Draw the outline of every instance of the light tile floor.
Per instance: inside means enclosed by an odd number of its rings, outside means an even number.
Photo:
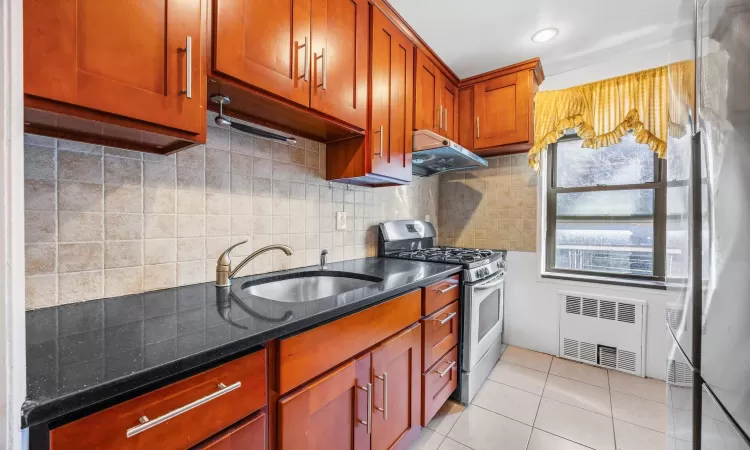
[[[508,347],[477,395],[467,407],[451,401],[444,405],[433,420],[422,430],[418,440],[410,450],[585,450],[589,448],[600,450],[662,450],[666,448],[666,387],[663,381],[641,378],[618,372],[587,365],[516,347]]]

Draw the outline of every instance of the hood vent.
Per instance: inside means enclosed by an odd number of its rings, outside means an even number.
[[[487,161],[454,142],[428,130],[420,130],[413,133],[412,169],[413,174],[422,177],[427,177],[437,174],[450,171],[488,167]]]

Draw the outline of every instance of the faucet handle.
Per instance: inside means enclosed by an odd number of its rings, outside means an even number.
[[[218,259],[217,266],[225,265],[229,268],[231,265],[230,252],[236,247],[240,245],[244,244],[248,242],[248,240],[244,240],[232,245],[223,252]]]
[[[320,257],[320,269],[322,270],[326,270],[327,268],[326,264],[327,262],[327,257],[328,253],[327,249],[323,249],[321,252]]]

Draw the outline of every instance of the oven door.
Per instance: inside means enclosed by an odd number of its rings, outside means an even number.
[[[487,280],[483,280],[475,284],[467,284],[465,293],[464,344],[463,371],[469,371],[476,365],[502,333],[503,327],[504,285],[504,273],[501,272]]]

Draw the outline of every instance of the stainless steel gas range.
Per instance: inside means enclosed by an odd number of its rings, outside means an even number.
[[[507,251],[445,247],[437,247],[437,238],[434,226],[428,222],[412,220],[399,220],[379,224],[379,256],[460,264],[464,267],[461,279],[462,297],[462,326],[459,345],[459,359],[461,363],[461,375],[459,385],[459,398],[462,403],[469,403],[481,386],[500,357],[503,347],[502,343],[504,292],[504,283]]]

